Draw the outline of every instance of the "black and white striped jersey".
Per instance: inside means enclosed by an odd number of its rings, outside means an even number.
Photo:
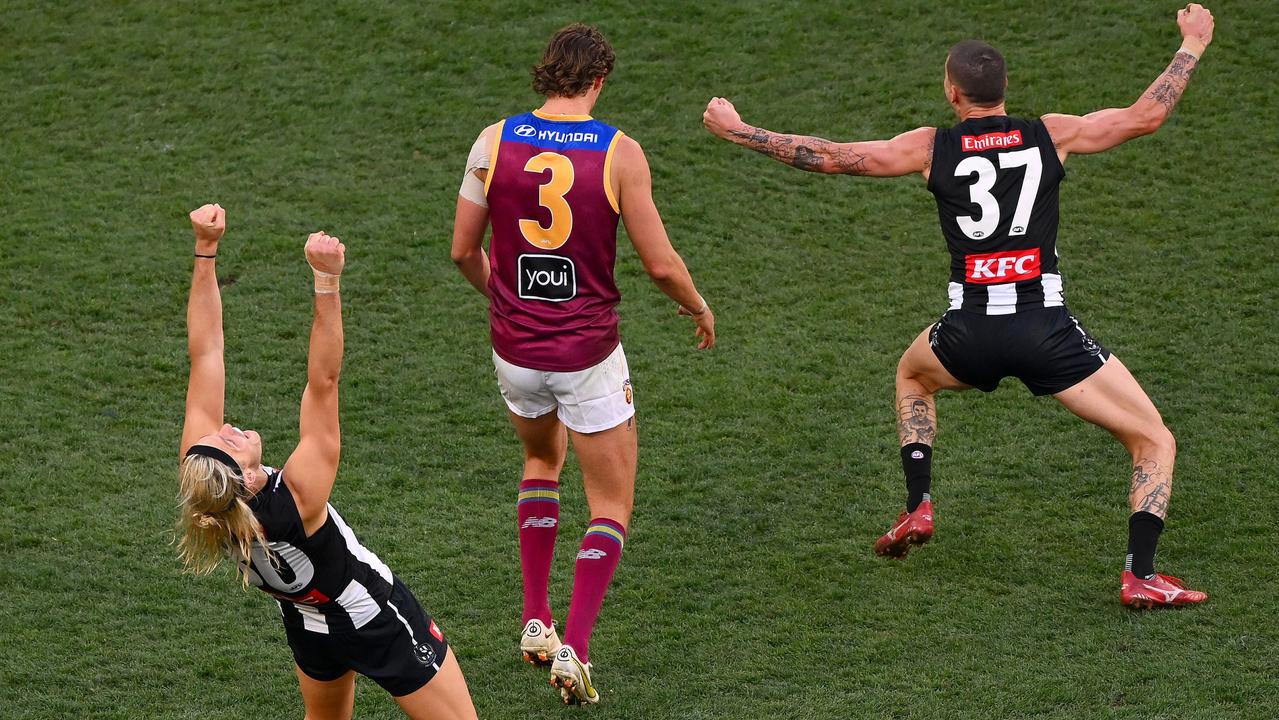
[[[952,127],[937,129],[928,186],[935,196],[941,228],[951,255],[950,308],[988,315],[1010,314],[1034,308],[1055,307],[1064,305],[1062,279],[1057,268],[1056,240],[1059,217],[1059,184],[1066,175],[1043,120],[993,116],[967,120]]]
[[[250,582],[277,599],[285,624],[313,632],[327,634],[351,633],[372,621],[387,607],[394,579],[390,569],[374,554],[364,547],[331,504],[327,506],[328,516],[322,527],[308,538],[294,499],[280,472],[268,467],[268,483],[248,503],[263,527],[269,550],[256,545],[247,568]]]

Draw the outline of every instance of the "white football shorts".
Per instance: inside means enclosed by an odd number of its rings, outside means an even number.
[[[509,410],[520,417],[534,419],[556,410],[559,418],[568,428],[580,433],[595,433],[615,427],[634,416],[633,390],[629,378],[629,369],[621,343],[612,353],[596,365],[581,371],[567,372],[549,372],[516,366],[493,354],[499,388]]]

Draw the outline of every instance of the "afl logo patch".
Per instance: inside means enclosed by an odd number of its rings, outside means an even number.
[[[514,134],[519,137],[531,137],[536,134],[536,130],[532,125],[522,124],[513,129]]]
[[[629,379],[628,379],[623,382],[623,388],[625,400],[628,405],[633,403],[633,391],[631,383]]]

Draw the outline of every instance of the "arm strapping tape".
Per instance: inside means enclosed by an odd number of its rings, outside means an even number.
[[[484,191],[484,183],[474,172],[480,169],[490,170],[491,155],[488,145],[489,138],[488,133],[484,131],[476,140],[472,147],[468,156],[466,170],[459,189],[459,195],[469,201],[487,209],[488,205]]]

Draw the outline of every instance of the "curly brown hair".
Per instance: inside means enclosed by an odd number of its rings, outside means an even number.
[[[615,57],[612,47],[597,28],[581,24],[571,24],[558,31],[550,40],[540,63],[532,68],[534,91],[548,97],[577,97],[587,93],[596,78],[606,77],[613,69]]]

